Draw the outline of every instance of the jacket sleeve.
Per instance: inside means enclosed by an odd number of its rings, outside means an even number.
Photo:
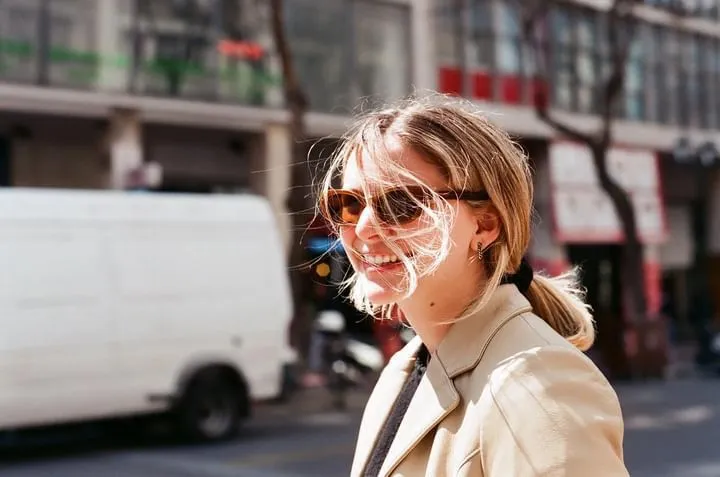
[[[491,406],[482,426],[480,452],[485,477],[624,477],[628,475],[623,459],[623,421],[617,396],[605,378],[589,359],[574,349],[548,346],[514,357],[493,372],[487,390],[490,394]]]

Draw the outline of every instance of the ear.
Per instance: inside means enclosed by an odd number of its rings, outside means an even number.
[[[501,228],[501,223],[499,215],[493,206],[489,206],[477,211],[476,215],[476,229],[473,241],[472,247],[476,250],[479,244],[484,249],[496,242],[499,237]]]

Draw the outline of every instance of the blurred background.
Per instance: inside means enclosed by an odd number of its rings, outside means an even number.
[[[245,392],[241,400],[256,409],[234,439],[186,446],[155,435],[155,422],[141,433],[82,424],[28,430],[18,424],[0,424],[1,468],[5,476],[292,476],[347,475],[363,403],[384,361],[409,338],[397,322],[378,324],[350,309],[338,287],[349,266],[326,226],[313,216],[313,179],[318,176],[355,111],[416,92],[437,91],[474,100],[528,152],[535,173],[536,211],[530,259],[536,269],[555,275],[578,265],[597,319],[598,341],[588,353],[618,389],[627,418],[626,454],[633,476],[720,476],[720,460],[715,444],[720,436],[720,79],[720,1],[712,0],[101,0],[0,0],[0,186],[72,195],[73,200],[0,198],[1,233],[11,234],[18,217],[7,211],[29,207],[93,207],[98,218],[104,210],[171,210],[185,218],[202,212],[174,199],[200,200],[211,211],[218,204],[258,195],[271,211],[270,227],[253,244],[277,235],[278,245],[268,251],[281,266],[282,334],[292,351],[276,368],[283,381],[272,400]],[[145,258],[149,271],[166,249],[168,260],[180,260],[204,246],[202,239],[187,248],[174,247],[173,235],[166,235]],[[19,385],[10,376],[23,374],[22,360],[4,359],[0,380],[7,389]],[[45,273],[47,267],[74,267],[70,261],[32,260],[23,268],[28,276]],[[239,375],[268,356],[259,352],[231,360]],[[244,336],[262,316],[243,316],[226,337]],[[205,277],[213,277],[223,258],[197,263]],[[19,350],[43,358],[44,337]],[[227,212],[238,238],[252,225]],[[11,402],[0,387],[0,414],[14,414]],[[262,336],[247,334],[260,351],[271,346]],[[268,266],[268,261],[247,266],[249,281],[259,281],[252,268]],[[8,304],[2,320],[17,320]],[[0,339],[8,354],[14,338]],[[238,288],[252,306],[250,288]],[[193,275],[190,265],[173,273]]]

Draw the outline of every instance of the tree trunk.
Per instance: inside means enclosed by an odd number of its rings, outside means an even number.
[[[644,258],[644,249],[639,236],[634,206],[629,194],[610,177],[607,168],[607,154],[611,144],[597,144],[592,149],[592,153],[595,170],[601,187],[609,196],[619,219],[624,237],[622,248],[621,279],[622,288],[621,292],[624,311],[622,318],[625,322],[624,329],[637,334],[644,329],[644,323],[647,317],[647,305],[645,285]],[[633,356],[626,356],[630,364],[630,371],[633,376],[648,374]],[[646,352],[643,338],[638,336],[636,353],[642,357]],[[619,336],[620,340],[625,337]],[[627,348],[622,351],[627,352]]]
[[[281,61],[286,105],[290,113],[290,131],[293,142],[291,172],[291,184],[286,200],[286,205],[292,219],[292,230],[289,259],[289,269],[294,308],[294,314],[290,328],[290,343],[304,358],[308,350],[313,316],[309,308],[310,278],[307,273],[308,256],[303,241],[303,237],[310,221],[314,204],[311,192],[311,175],[307,160],[308,148],[304,120],[308,105],[305,95],[300,85],[292,59],[292,52],[286,36],[284,25],[283,0],[271,0],[271,19],[274,41]]]
[[[622,331],[617,338],[621,340],[616,351],[624,354],[631,374],[638,377],[650,374],[657,375],[662,366],[658,366],[657,358],[664,360],[665,350],[656,347],[649,355],[646,341],[651,333],[662,340],[663,331],[649,321],[644,262],[644,249],[639,237],[635,209],[630,195],[609,175],[607,167],[607,155],[612,146],[612,128],[615,106],[623,91],[626,65],[633,36],[633,7],[637,2],[633,0],[614,0],[608,14],[607,28],[612,68],[609,77],[602,82],[602,96],[601,129],[595,134],[583,131],[568,123],[557,119],[551,114],[546,90],[535,91],[533,99],[537,116],[556,131],[589,147],[592,154],[595,171],[602,189],[608,194],[619,219],[624,237],[621,268],[623,315]],[[537,78],[546,85],[548,76],[546,52],[538,32],[545,31],[549,5],[546,0],[538,0],[525,6],[523,28],[525,40],[529,41],[536,60]],[[636,338],[636,343],[625,343],[626,336]],[[634,352],[635,356],[627,354]]]

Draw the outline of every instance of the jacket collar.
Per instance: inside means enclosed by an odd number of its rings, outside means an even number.
[[[508,284],[499,286],[487,304],[475,314],[454,324],[449,330],[433,357],[441,361],[450,378],[454,378],[459,375],[476,367],[482,358],[490,342],[496,333],[512,318],[522,313],[531,312],[532,308],[528,300],[519,291],[515,285]]]
[[[381,477],[390,475],[410,452],[448,415],[460,404],[460,396],[452,380],[459,375],[477,366],[492,338],[505,323],[518,314],[531,310],[530,304],[514,285],[501,285],[486,306],[476,314],[453,325],[430,360],[426,371],[397,432],[380,473]],[[415,357],[422,343],[417,336],[390,361],[367,406],[366,419],[358,441],[356,463],[364,468],[381,429],[395,401],[387,398],[397,396],[413,366]]]

